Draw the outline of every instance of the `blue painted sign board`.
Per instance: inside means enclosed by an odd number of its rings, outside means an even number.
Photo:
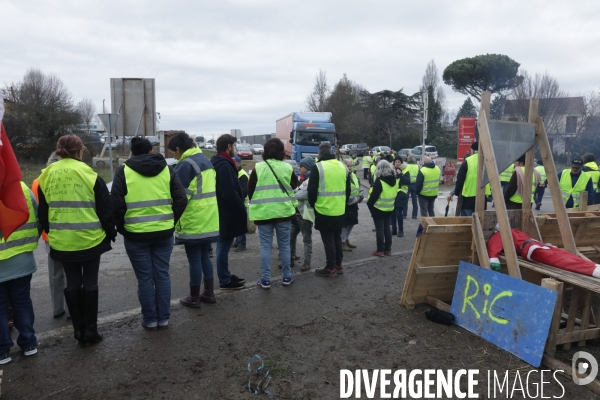
[[[556,292],[504,274],[461,261],[450,311],[455,317],[456,324],[485,339],[536,367],[540,366],[557,298]]]

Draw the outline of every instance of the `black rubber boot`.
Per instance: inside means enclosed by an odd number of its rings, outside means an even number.
[[[71,321],[73,326],[74,332],[74,338],[78,341],[83,344],[85,343],[83,337],[84,324],[83,311],[83,300],[81,290],[79,287],[78,289],[72,290],[64,289],[64,294],[66,303],[68,308],[71,315]]]
[[[201,307],[200,300],[201,302],[200,289],[200,285],[196,286],[194,286],[190,285],[190,295],[184,298],[181,298],[180,301],[181,304],[187,307],[195,308],[199,308]]]
[[[98,333],[97,326],[98,304],[98,289],[93,290],[83,290],[84,304],[84,325],[85,329],[83,335],[83,339],[92,344],[100,343],[104,338]]]

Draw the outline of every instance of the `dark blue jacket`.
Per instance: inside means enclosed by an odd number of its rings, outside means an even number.
[[[216,171],[216,192],[219,212],[220,230],[220,240],[229,240],[241,235],[247,233],[247,218],[244,198],[238,177],[238,172],[233,162],[219,154],[215,154],[210,161],[213,165]]]
[[[593,200],[595,192],[594,191],[593,186],[592,179],[589,179],[588,184],[587,182],[586,190],[588,193],[588,205],[589,205],[593,204]],[[581,173],[574,175],[570,172],[571,177],[572,186],[573,188],[581,175]],[[565,206],[567,208],[573,208],[573,200],[572,195],[567,202]],[[558,174],[558,179],[560,183],[562,172],[564,171],[560,171]]]

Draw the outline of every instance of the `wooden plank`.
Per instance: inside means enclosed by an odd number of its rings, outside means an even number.
[[[573,373],[571,366],[552,358],[554,356],[548,356],[544,355],[542,359],[542,364],[556,371],[560,374],[565,376],[572,379]],[[589,384],[585,386],[593,392],[600,395],[600,380],[596,379]]]
[[[576,247],[575,242],[561,193],[558,189],[560,187],[557,172],[542,118],[538,117],[536,121],[536,136],[539,149],[546,173],[554,208],[559,225],[562,239],[565,249],[573,254],[576,254]]]
[[[568,334],[573,332],[577,310],[579,306],[579,300],[581,292],[581,289],[577,288],[574,288],[571,297],[569,310],[568,315],[567,324],[564,333]],[[571,342],[563,344],[563,349],[568,351],[571,347]]]
[[[591,312],[592,312],[591,308],[592,298],[592,292],[586,291],[584,295],[584,300],[582,313],[582,317],[580,325],[580,328],[583,332],[589,328],[590,316]],[[580,347],[585,346],[586,340],[584,339],[579,341],[577,345]],[[600,329],[598,329],[598,336],[592,338],[600,337]]]
[[[400,304],[405,306],[409,311],[415,307],[415,303],[412,299],[412,293],[416,279],[416,270],[417,254],[421,248],[422,241],[426,241],[426,236],[421,234],[415,241],[413,252],[409,266],[402,293],[401,295]]]
[[[481,216],[479,212],[473,212],[473,222],[472,226],[473,232],[473,239],[479,260],[479,265],[487,269],[491,269],[489,257],[481,225]],[[473,257],[474,260],[474,254]]]
[[[481,187],[481,183],[483,178],[483,172],[484,160],[487,150],[483,151],[481,144],[481,126],[479,128],[480,133],[479,140],[479,148],[478,150],[479,154],[477,168],[477,181],[476,202],[474,212],[483,212],[485,208],[485,204],[486,200],[485,195],[485,187]],[[485,115],[486,125],[487,129],[487,122],[490,118],[491,92],[485,91],[481,93],[480,110],[480,116]],[[487,171],[488,176],[500,176],[497,174],[490,174],[489,168]],[[480,118],[479,125],[481,125],[481,120]],[[493,153],[494,152],[488,154],[488,156]],[[491,145],[491,138],[490,143]]]
[[[501,236],[508,269],[510,275],[517,278],[521,278],[521,275],[517,259],[516,248],[515,250],[505,202],[501,201],[495,202],[496,214],[498,218],[498,223],[500,227]],[[492,145],[487,119],[485,113],[480,112],[479,119],[479,148],[484,150],[486,169],[489,177],[499,176],[499,172],[496,164],[494,151]],[[492,191],[492,196],[497,199],[503,199],[503,194],[499,179],[491,179],[490,183]],[[480,185],[480,177],[478,177],[478,188]]]
[[[427,266],[419,267],[417,271],[418,276],[419,275],[426,274],[449,273],[457,273],[458,271],[458,265],[450,265],[446,266]]]
[[[532,147],[525,153],[525,170],[523,184],[522,205],[522,217],[521,222],[522,224],[521,229],[525,232],[529,234],[528,227],[522,225],[528,225],[530,219],[526,218],[527,212],[531,212],[532,183],[532,179],[534,167],[535,147],[532,143]],[[539,99],[535,98],[530,98],[529,108],[528,123],[535,124],[538,117]]]
[[[589,340],[600,338],[600,328],[595,328],[597,329],[575,330],[573,332],[560,334],[557,339],[557,345],[563,344],[564,345],[574,343],[572,342],[584,343]]]
[[[542,239],[537,223],[532,210],[530,209],[521,210],[522,214],[521,219],[521,230],[536,240],[541,241]]]
[[[426,233],[430,234],[445,233],[455,233],[460,234],[467,233],[471,233],[471,224],[467,225],[431,225],[427,228]]]
[[[450,305],[434,297],[430,296],[425,296],[425,299],[427,303],[438,309],[446,312],[450,312]]]
[[[552,267],[532,261],[527,261],[519,258],[519,264],[525,268],[540,272],[545,276],[554,278],[566,283],[566,284],[575,286],[598,293],[600,294],[600,279]],[[499,258],[502,260],[505,257],[501,255]]]
[[[551,325],[550,325],[548,338],[546,342],[545,352],[551,357],[555,357],[557,342],[557,337],[560,327],[562,308],[563,293],[564,283],[551,278],[544,278],[542,282],[541,286],[558,292],[557,299]]]

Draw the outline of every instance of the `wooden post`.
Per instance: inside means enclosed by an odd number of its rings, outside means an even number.
[[[565,250],[573,254],[577,254],[577,251],[573,234],[561,192],[557,173],[552,154],[542,118],[538,117],[536,121],[536,137],[544,167],[546,171],[548,183],[548,188],[550,191],[556,216],[559,226],[561,236]]]
[[[522,225],[527,223],[526,213],[525,210],[531,210],[531,190],[534,166],[535,148],[535,144],[526,152],[525,163],[525,168],[522,199],[522,208],[523,212],[521,221]],[[535,124],[538,114],[539,104],[539,100],[535,98],[530,98],[529,110],[528,123]]]
[[[546,344],[546,354],[551,357],[554,357],[556,352],[556,347],[557,335],[559,331],[562,312],[562,304],[564,283],[551,278],[543,278],[540,286],[556,291],[557,291],[557,299],[549,331],[549,335]]]
[[[477,186],[475,211],[480,213],[482,220],[483,218],[483,212],[485,208],[485,204],[486,200],[485,195],[485,187],[481,188],[481,183],[483,179],[483,169],[485,153],[481,145],[481,126],[479,130],[480,134],[478,154],[479,152],[477,178]],[[487,91],[483,91],[481,97],[480,115],[485,114],[486,118],[486,122],[489,118],[490,110],[491,93]],[[488,171],[488,176],[490,176],[489,169]]]
[[[499,179],[492,178],[490,182],[493,197],[500,200],[495,202],[496,213],[500,231],[509,274],[514,277],[521,279],[521,275],[513,240],[505,202],[503,200],[503,193]],[[484,112],[480,112],[479,119],[479,149],[483,150],[486,168],[489,177],[498,177],[499,175],[486,116]],[[478,188],[480,185],[481,177],[478,177]]]
[[[484,213],[474,212],[473,215],[473,223],[472,227],[473,237],[473,243],[476,250],[479,261],[480,266],[487,269],[491,269],[490,263],[485,240],[483,233],[480,216]]]

